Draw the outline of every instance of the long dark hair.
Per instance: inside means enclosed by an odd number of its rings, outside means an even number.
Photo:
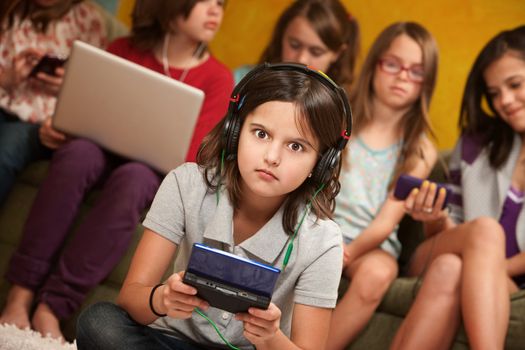
[[[514,131],[498,114],[487,91],[487,87],[483,74],[487,67],[500,58],[509,51],[514,53],[525,62],[525,26],[520,26],[511,30],[503,31],[490,40],[483,48],[477,57],[468,76],[462,100],[460,112],[459,125],[462,134],[476,138],[480,144],[488,149],[490,166],[497,169],[502,166],[507,160],[513,145]],[[487,103],[492,116],[483,109],[483,100]]]
[[[34,26],[38,31],[45,32],[51,22],[61,18],[70,11],[73,6],[83,1],[84,0],[61,0],[56,5],[48,7],[43,7],[39,6],[32,0],[3,0],[4,4],[0,6],[0,22],[1,26],[0,33],[11,28],[14,24],[15,18],[22,20],[29,18]]]
[[[296,116],[298,124],[305,130],[309,130],[319,142],[321,154],[331,147],[336,147],[342,131],[346,129],[346,122],[342,105],[338,95],[317,79],[299,71],[287,71],[263,70],[247,82],[242,91],[243,104],[238,112],[242,121],[259,106],[269,101],[281,101],[294,103],[298,112]],[[222,175],[220,170],[221,154],[224,148],[223,137],[225,118],[204,139],[197,156],[197,162],[204,170],[204,178],[212,192],[217,190],[219,180],[223,183],[233,204],[237,207],[241,194],[241,177],[236,160],[225,162]],[[309,201],[319,186],[308,178],[299,187],[289,194],[284,207],[283,226],[287,232],[292,233],[296,225],[298,213],[301,206]],[[340,185],[338,179],[340,171],[340,165],[332,173],[329,180],[312,202],[312,210],[318,218],[331,218],[335,205],[335,197],[339,191]]]
[[[292,3],[281,15],[276,25],[270,42],[259,59],[259,63],[269,62],[270,63],[282,62],[282,44],[284,33],[292,20],[300,16],[306,18],[322,41],[331,51],[339,52],[342,46],[346,44],[346,47],[340,54],[337,60],[331,64],[326,73],[331,77],[339,84],[349,87],[352,83],[354,79],[354,70],[359,49],[360,44],[359,31],[359,27],[356,19],[348,14],[344,6],[337,0],[297,0]]]
[[[395,169],[393,179],[397,178],[401,173],[411,170],[414,165],[410,160],[425,158],[421,147],[421,135],[426,134],[433,135],[428,114],[429,107],[436,81],[438,60],[438,52],[437,45],[431,34],[419,24],[414,22],[397,22],[384,29],[375,40],[366,58],[357,81],[353,89],[350,99],[352,101],[353,113],[355,117],[354,129],[357,134],[371,119],[373,114],[372,107],[374,93],[373,80],[377,65],[383,54],[387,51],[394,40],[401,35],[406,35],[416,42],[421,49],[423,58],[424,79],[420,96],[402,118],[401,125],[403,132],[403,147]]]

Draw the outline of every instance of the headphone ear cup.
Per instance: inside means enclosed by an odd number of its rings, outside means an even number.
[[[237,154],[237,150],[241,126],[240,119],[237,113],[230,113],[225,123],[224,138],[225,136],[225,150],[227,160],[235,159]]]
[[[338,164],[341,151],[335,148],[330,148],[321,158],[316,165],[312,173],[312,181],[320,185],[325,184],[329,181],[334,169]]]

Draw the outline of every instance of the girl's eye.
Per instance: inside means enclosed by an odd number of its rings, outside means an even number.
[[[318,57],[322,56],[325,52],[325,51],[321,49],[314,48],[310,50],[311,55],[314,57]]]
[[[256,129],[254,132],[255,136],[258,138],[262,139],[266,139],[268,137],[267,133],[263,130],[259,129]]]
[[[491,90],[487,91],[487,94],[490,99],[493,99],[497,97],[498,93],[497,91],[496,91]]]
[[[288,147],[293,151],[295,152],[299,152],[303,150],[303,146],[301,144],[293,142],[294,143],[290,143]]]
[[[297,50],[301,48],[301,44],[298,42],[294,40],[290,40],[288,43],[291,48],[295,50]]]
[[[519,89],[521,87],[522,83],[521,81],[517,81],[515,82],[511,82],[510,84],[510,88],[513,89]]]
[[[424,69],[421,67],[414,67],[410,68],[410,73],[414,76],[419,78],[423,78],[425,73],[424,74]]]
[[[394,69],[396,70],[400,68],[400,64],[393,60],[384,60],[384,65],[389,68]]]

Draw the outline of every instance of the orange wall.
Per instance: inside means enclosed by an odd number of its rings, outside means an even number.
[[[468,71],[476,55],[484,44],[499,31],[525,23],[525,0],[439,0],[435,1],[391,0],[341,0],[347,8],[359,21],[362,35],[362,47],[361,60],[378,33],[392,22],[406,20],[417,21],[426,27],[435,37],[440,48],[440,61],[438,81],[431,108],[431,118],[438,138],[437,143],[441,149],[452,147],[457,137],[457,121],[461,96]],[[242,64],[255,62],[269,39],[274,24],[281,11],[292,1],[288,0],[228,0],[224,21],[221,29],[211,46],[212,50],[217,57],[230,67],[234,68]],[[128,15],[134,0],[121,0],[119,16],[129,22]]]

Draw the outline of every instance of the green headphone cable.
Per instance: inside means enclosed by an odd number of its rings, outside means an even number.
[[[241,350],[229,342],[222,334],[213,320],[212,320],[202,311],[197,307],[193,310],[196,312],[201,316],[207,320],[213,327],[219,336],[228,347],[233,350]]]
[[[319,192],[324,188],[325,184],[323,183],[315,192],[314,194],[307,204],[302,216],[298,224],[297,225],[295,230],[290,239],[290,243],[288,245],[283,262],[282,268],[283,272],[287,265],[290,258],[293,247],[294,240],[303,222],[311,207],[312,203],[312,202],[316,197]]]

